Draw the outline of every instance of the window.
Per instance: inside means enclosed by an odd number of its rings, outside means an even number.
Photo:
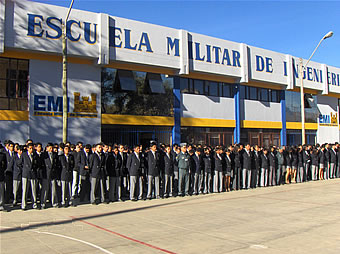
[[[0,58],[0,109],[9,110],[28,110],[28,93],[29,61],[27,60],[14,59],[4,58]]]
[[[162,79],[160,74],[147,73],[147,78],[146,78],[148,85],[149,88],[151,93],[161,94],[165,94],[165,90],[164,88]]]
[[[182,92],[183,93],[189,93],[189,80],[186,78],[180,78],[180,89]]]
[[[233,89],[233,85],[231,84],[223,83],[222,85],[221,83],[222,90],[221,95],[222,93],[222,97],[232,98],[234,96]]]
[[[252,100],[258,100],[258,89],[255,87],[249,87],[249,99]]]
[[[200,95],[204,94],[204,81],[202,80],[190,80],[193,81],[194,89],[194,94],[200,94]]]
[[[240,85],[240,99],[247,99],[247,87],[242,85]]]
[[[209,96],[217,96],[215,97],[219,96],[219,83],[210,81],[206,81],[205,86],[205,94]]]
[[[117,77],[118,82],[116,82],[115,86],[115,90],[120,91],[118,90],[125,91],[136,91],[136,82],[133,75],[132,71],[124,70],[118,70],[117,74],[116,78]]]
[[[269,90],[265,88],[261,88],[261,96],[260,100],[266,102],[270,101],[269,100]]]
[[[279,103],[280,101],[280,90],[271,90],[271,102],[274,102]]]

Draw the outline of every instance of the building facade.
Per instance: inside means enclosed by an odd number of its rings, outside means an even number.
[[[310,108],[306,108],[306,137],[309,144],[339,141],[340,69],[311,61],[304,72],[303,77],[299,77],[299,58],[239,43],[219,39],[183,30],[179,30],[117,17],[101,13],[95,13],[73,9],[66,25],[69,61],[68,70],[68,139],[73,142],[95,143],[99,141],[114,142],[132,145],[137,143],[146,144],[152,139],[165,143],[189,142],[214,145],[248,142],[265,146],[274,145],[291,145],[301,143],[300,78],[304,80],[305,92],[312,95],[313,101]],[[23,143],[28,137],[43,142],[60,142],[62,138],[62,24],[68,8],[33,2],[0,0],[0,140],[9,139]]]

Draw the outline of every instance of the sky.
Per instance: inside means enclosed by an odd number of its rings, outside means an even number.
[[[88,11],[106,13],[110,15],[160,25],[177,29],[183,29],[188,31],[236,42],[242,43],[261,48],[308,59],[323,36],[330,31],[334,32],[334,36],[323,41],[311,61],[322,63],[340,68],[340,0],[334,1],[254,1],[221,1],[181,1],[175,0],[171,1],[157,0],[150,1],[88,0],[74,0],[73,8]],[[71,0],[33,0],[37,2],[42,2],[60,6],[69,7]]]

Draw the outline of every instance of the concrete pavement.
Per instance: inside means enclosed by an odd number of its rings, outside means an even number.
[[[31,210],[25,211],[15,210],[1,215],[1,253],[89,253],[218,253],[271,253],[323,253],[340,254],[340,179],[304,183],[209,195],[136,202],[127,201],[123,203],[103,204],[96,206],[88,205],[66,208],[50,208],[46,210]]]

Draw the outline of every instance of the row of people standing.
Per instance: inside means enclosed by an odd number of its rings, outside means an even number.
[[[210,193],[269,186],[313,180],[320,180],[339,177],[340,161],[339,144],[316,146],[280,147],[262,148],[258,146],[252,147],[248,144],[244,146],[240,144],[227,147],[219,146],[213,148],[209,146],[180,144],[180,146],[158,145],[154,142],[150,142],[150,147],[143,151],[143,147],[136,145],[131,149],[122,145],[113,145],[100,143],[92,146],[79,142],[75,145],[69,144],[47,144],[44,150],[41,144],[29,140],[25,146],[20,146],[10,141],[5,141],[5,146],[0,153],[0,208],[3,209],[3,204],[11,202],[14,207],[21,201],[22,210],[27,210],[27,197],[30,190],[33,207],[38,209],[38,200],[40,200],[40,208],[46,208],[46,201],[50,200],[52,207],[68,206],[90,201],[91,203],[123,201],[127,199],[134,201],[155,198],[166,198],[172,196],[180,196],[206,194]]]

